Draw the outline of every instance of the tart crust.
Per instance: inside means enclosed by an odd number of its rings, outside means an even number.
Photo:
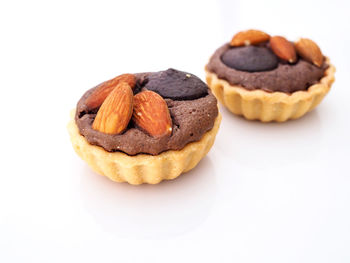
[[[164,180],[168,180],[176,178],[182,173],[186,172],[194,168],[199,162],[209,151],[213,144],[221,122],[221,114],[219,113],[215,120],[213,128],[209,131],[205,133],[199,141],[190,143],[180,150],[169,150],[154,156],[147,154],[139,154],[134,156],[130,156],[121,152],[108,152],[99,146],[92,145],[80,134],[74,119],[75,114],[75,110],[71,110],[71,119],[67,126],[73,147],[76,152],[82,159],[86,161],[93,170],[99,174],[103,175],[116,182],[127,182],[134,185],[138,185],[143,183],[156,184]]]
[[[248,90],[238,85],[232,85],[225,80],[218,78],[218,75],[205,69],[206,73],[206,80],[208,85],[219,101],[233,113],[244,117],[249,120],[259,120],[263,122],[270,122],[272,121],[283,122],[289,119],[297,119],[313,109],[318,105],[329,91],[334,80],[335,68],[334,66],[330,64],[328,57],[326,61],[329,65],[325,72],[324,77],[322,77],[318,83],[311,86],[306,91],[297,91],[290,94],[282,92],[267,92],[263,90]]]

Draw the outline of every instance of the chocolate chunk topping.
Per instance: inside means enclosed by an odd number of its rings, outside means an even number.
[[[273,69],[277,67],[278,63],[278,59],[268,48],[264,47],[248,46],[238,47],[228,49],[222,56],[223,63],[232,68],[243,71],[253,72],[268,71]]]
[[[144,87],[149,90],[156,92],[164,98],[168,98],[174,100],[191,100],[200,98],[206,96],[208,93],[207,85],[197,77],[189,73],[184,72],[173,69],[168,69],[168,70],[150,74],[146,80],[147,83]]]

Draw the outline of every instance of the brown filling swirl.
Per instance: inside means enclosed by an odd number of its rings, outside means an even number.
[[[227,81],[232,85],[238,85],[249,90],[261,89],[268,92],[274,92],[278,91],[288,93],[292,93],[296,91],[307,90],[312,85],[318,82],[323,76],[328,66],[325,62],[320,68],[300,58],[295,64],[289,64],[279,61],[277,67],[271,70],[256,72],[252,72],[237,70],[228,66],[223,63],[222,58],[223,54],[230,49],[230,45],[227,43],[215,51],[206,67],[208,71],[215,73],[218,77]]]
[[[90,112],[85,103],[86,100],[96,87],[87,91],[78,102],[75,119],[80,132],[87,140],[91,144],[101,146],[107,151],[112,152],[118,151],[123,152],[129,155],[135,155],[141,153],[155,155],[168,150],[180,150],[185,147],[188,143],[199,141],[206,132],[212,129],[216,118],[218,114],[217,101],[210,91],[202,97],[191,100],[179,100],[165,99],[171,116],[173,125],[172,130],[172,135],[169,137],[153,138],[130,123],[125,133],[112,135],[103,133],[92,129],[92,124],[96,115],[96,110]],[[151,73],[142,73],[140,74],[135,74],[137,81],[138,91],[144,89],[145,80]]]

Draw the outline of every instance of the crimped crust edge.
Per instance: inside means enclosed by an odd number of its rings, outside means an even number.
[[[180,150],[169,150],[154,156],[146,154],[139,154],[134,156],[130,156],[121,152],[108,152],[99,146],[92,145],[80,134],[74,119],[75,109],[71,111],[71,118],[67,127],[73,147],[76,152],[98,174],[103,175],[116,182],[127,182],[134,185],[138,185],[143,183],[156,184],[164,180],[168,180],[176,178],[182,173],[186,172],[194,168],[199,162],[209,151],[213,144],[221,122],[221,116],[220,111],[215,121],[213,128],[204,134],[200,141],[190,143]]]

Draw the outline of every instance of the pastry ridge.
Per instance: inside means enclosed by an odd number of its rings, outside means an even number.
[[[259,120],[263,122],[269,122],[274,121],[279,122],[283,122],[289,119],[295,119],[299,118],[316,107],[322,100],[329,91],[333,82],[334,82],[335,67],[329,63],[329,59],[327,57],[326,61],[329,65],[325,72],[325,74],[318,83],[311,85],[306,91],[297,91],[290,94],[282,92],[267,92],[263,90],[248,90],[238,85],[232,85],[225,80],[218,78],[218,75],[205,69],[206,75],[206,80],[209,87],[220,102],[229,109],[232,113],[243,116],[249,120]]]
[[[190,143],[180,150],[168,150],[157,155],[141,154],[130,156],[121,152],[108,152],[99,146],[92,145],[80,134],[74,119],[75,113],[75,109],[71,111],[71,119],[67,126],[72,144],[74,149],[79,156],[88,163],[91,168],[99,174],[103,175],[116,182],[127,182],[134,185],[138,185],[143,183],[156,184],[164,180],[169,180],[178,177],[181,173],[186,172],[194,168],[199,162],[209,151],[213,144],[221,122],[221,115],[219,111],[212,129],[205,133],[199,141]]]

